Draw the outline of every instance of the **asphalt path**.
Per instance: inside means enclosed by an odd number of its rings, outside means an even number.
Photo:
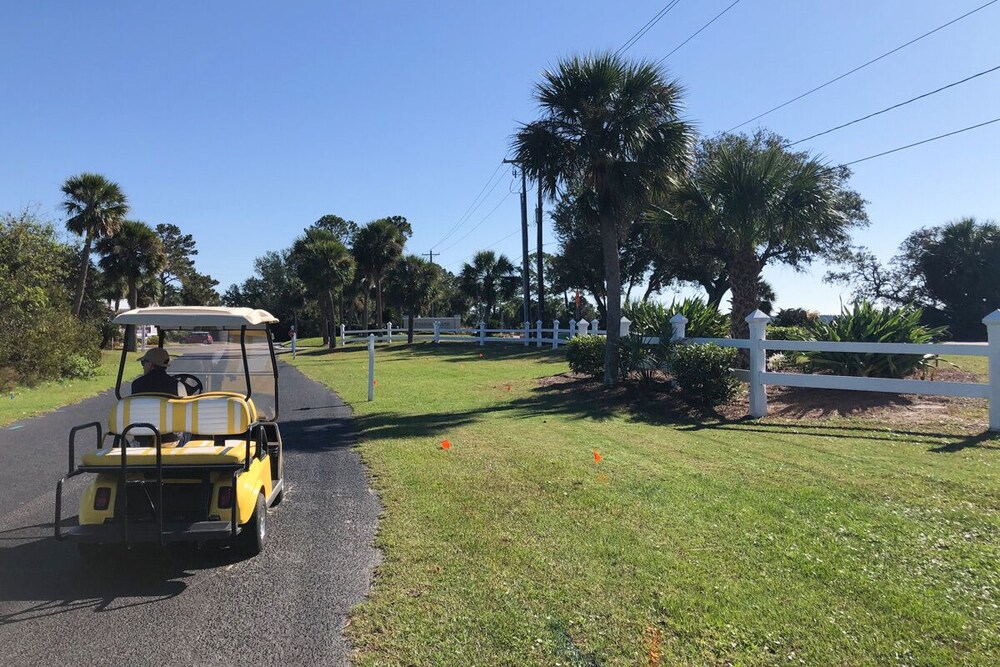
[[[4,665],[189,665],[220,664],[349,665],[351,649],[342,636],[348,612],[366,595],[379,554],[373,545],[380,504],[369,488],[367,473],[352,445],[355,439],[349,408],[334,394],[287,365],[280,366],[281,426],[286,455],[284,501],[269,511],[266,551],[253,559],[241,559],[229,549],[175,544],[162,551],[152,547],[116,554],[97,567],[80,560],[74,544],[56,541],[53,536],[55,485],[67,470],[69,428],[95,419],[104,422],[114,399],[112,392],[0,430],[0,661]],[[68,481],[64,493],[64,512],[73,523],[81,492],[91,475],[80,475]]]

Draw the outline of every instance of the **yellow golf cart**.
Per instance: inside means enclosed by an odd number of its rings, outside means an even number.
[[[103,545],[228,540],[248,556],[260,553],[267,535],[267,509],[281,501],[283,490],[283,448],[278,422],[278,378],[275,354],[268,326],[278,321],[266,311],[245,308],[157,307],[131,310],[114,318],[115,324],[157,327],[157,344],[170,352],[169,374],[177,383],[177,395],[143,393],[133,394],[122,383],[129,357],[123,350],[115,390],[116,399],[105,424],[96,421],[74,427],[69,434],[69,472],[56,486],[55,538],[77,542],[83,556],[94,555]],[[86,473],[96,476],[82,493],[78,526],[61,527],[64,479]],[[76,462],[77,436],[88,431],[96,434],[96,447]],[[183,344],[192,331],[212,331],[211,345]]]

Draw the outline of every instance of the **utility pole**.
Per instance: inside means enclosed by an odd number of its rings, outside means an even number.
[[[429,256],[429,261],[433,266],[434,260],[434,256],[437,255],[439,256],[442,253],[434,253],[432,248],[428,253],[423,253],[422,256]],[[436,299],[432,299],[431,305],[432,309],[432,317],[436,317]]]
[[[544,285],[543,268],[543,226],[542,197],[542,179],[540,174],[538,178],[537,197],[537,205],[535,213],[537,229],[537,278],[538,320],[545,321]]]
[[[526,177],[524,169],[516,160],[505,160],[502,162],[513,164],[519,167],[521,172],[521,188],[520,199],[522,226],[522,283],[524,295],[523,310],[523,322],[530,322],[529,262],[528,243],[527,205],[526,194]]]

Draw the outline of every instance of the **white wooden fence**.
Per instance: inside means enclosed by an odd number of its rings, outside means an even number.
[[[764,417],[768,412],[766,386],[771,385],[877,392],[985,398],[989,400],[989,427],[991,431],[1000,431],[1000,310],[995,311],[982,320],[987,328],[988,341],[984,343],[970,343],[964,342],[924,344],[766,340],[766,326],[771,318],[759,310],[746,317],[750,328],[749,339],[685,338],[686,317],[675,315],[671,320],[674,339],[693,344],[714,343],[721,346],[749,349],[750,369],[737,374],[749,384],[751,417]],[[766,369],[767,350],[784,351],[813,351],[851,353],[983,356],[989,358],[989,383],[967,383],[773,372]],[[654,344],[660,341],[654,338],[647,341]]]
[[[599,322],[596,318],[590,322],[582,318],[579,322],[571,321],[564,327],[559,320],[554,320],[551,327],[546,328],[540,319],[533,325],[525,324],[515,329],[487,328],[485,322],[480,322],[478,328],[446,327],[436,320],[430,328],[414,327],[415,338],[425,339],[431,338],[436,345],[445,342],[475,342],[481,346],[497,343],[519,344],[527,346],[556,348],[567,343],[569,339],[576,336],[599,335],[606,335],[606,330],[599,329]],[[393,343],[393,338],[405,340],[407,330],[394,327],[391,322],[381,329],[347,330],[343,324],[340,328],[340,336],[341,346],[356,342],[368,342],[368,335],[374,335],[377,342]],[[621,328],[622,334],[627,336],[629,321],[623,317]]]
[[[713,344],[749,350],[750,370],[733,370],[738,378],[749,384],[751,417],[762,417],[768,414],[766,387],[770,385],[908,394],[955,396],[989,399],[989,431],[1000,431],[1000,308],[983,319],[988,339],[985,343],[960,342],[927,344],[766,340],[766,326],[771,318],[759,310],[746,317],[750,330],[749,339],[707,338],[686,338],[686,318],[679,314],[671,318],[672,340],[689,344]],[[767,350],[781,351],[974,356],[988,357],[989,363],[989,383],[967,383],[773,372],[766,369]],[[563,328],[557,319],[549,329],[539,319],[533,327],[527,324],[518,329],[488,329],[481,321],[478,328],[444,328],[436,321],[430,333],[435,344],[446,342],[475,342],[482,346],[495,343],[511,343],[537,347],[550,346],[553,350],[575,336],[606,335],[606,330],[599,329],[599,322],[580,320]],[[374,334],[379,341],[392,342],[393,330],[390,322],[384,330],[345,331],[341,325],[341,343],[368,340],[368,335]],[[623,316],[620,323],[620,335],[628,336],[631,322]],[[661,341],[658,337],[645,337],[644,343],[655,345]],[[425,339],[428,334],[425,329],[422,333]]]

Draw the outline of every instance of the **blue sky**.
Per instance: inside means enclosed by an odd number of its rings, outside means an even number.
[[[195,236],[200,252],[196,265],[228,286],[251,275],[253,257],[289,246],[302,229],[327,212],[362,222],[386,215],[405,215],[415,229],[409,252],[441,251],[440,263],[454,271],[477,250],[489,246],[520,259],[519,206],[507,168],[490,181],[518,123],[537,117],[531,90],[541,71],[569,54],[618,49],[667,2],[563,2],[214,2],[210,3],[54,2],[6,3],[0,16],[0,84],[4,99],[0,138],[0,212],[32,207],[61,225],[59,186],[69,175],[94,170],[120,183],[132,203],[132,217],[151,223],[172,222]],[[686,117],[705,135],[723,131],[983,4],[988,0],[812,0],[743,0],[665,62],[686,89]],[[888,259],[909,231],[964,216],[1000,219],[1000,123],[857,165],[850,184],[867,199],[872,224],[855,238]],[[998,3],[755,123],[796,140],[1000,64]],[[1000,71],[872,120],[802,144],[834,163],[846,162],[1000,116]],[[657,61],[728,5],[732,0],[682,0],[626,53]],[[768,268],[780,305],[837,311],[840,292],[821,283],[822,266],[805,275]],[[484,189],[489,193],[449,239],[441,241]]]

